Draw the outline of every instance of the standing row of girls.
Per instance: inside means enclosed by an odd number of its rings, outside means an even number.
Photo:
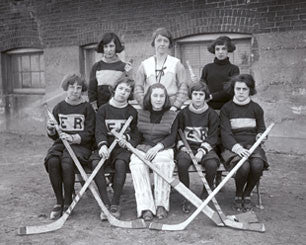
[[[255,82],[251,75],[239,75],[239,68],[229,62],[227,53],[236,50],[229,37],[219,37],[209,49],[216,56],[214,63],[206,65],[203,70],[201,80],[191,85],[189,91],[186,84],[186,75],[184,67],[178,59],[167,54],[173,45],[173,40],[170,32],[164,28],[158,28],[153,35],[152,45],[155,50],[155,55],[142,62],[137,72],[134,95],[142,109],[137,112],[128,102],[134,88],[133,82],[129,77],[131,65],[120,61],[116,53],[120,53],[124,49],[118,37],[112,33],[106,34],[98,46],[98,51],[104,54],[103,59],[93,66],[90,78],[88,95],[90,103],[83,101],[81,94],[87,89],[85,81],[77,75],[68,76],[63,82],[63,87],[68,96],[53,109],[53,113],[63,132],[59,135],[55,132],[54,123],[49,120],[47,124],[48,135],[55,141],[44,161],[57,201],[49,217],[56,220],[71,203],[74,183],[74,163],[60,140],[66,139],[71,145],[81,163],[86,164],[90,162],[94,169],[102,157],[108,158],[107,164],[100,169],[95,179],[103,202],[114,216],[120,217],[120,199],[128,168],[131,170],[137,207],[137,216],[149,221],[155,216],[159,219],[166,218],[170,208],[170,186],[154,172],[154,189],[152,193],[148,166],[128,151],[121,140],[111,153],[108,149],[114,138],[110,132],[114,129],[119,131],[130,115],[134,118],[123,137],[141,152],[145,159],[149,160],[167,176],[172,177],[176,158],[180,180],[189,187],[188,168],[192,162],[184,145],[177,135],[178,129],[182,130],[197,160],[206,170],[206,178],[212,189],[217,169],[220,163],[219,157],[216,152],[221,124],[221,139],[224,149],[222,154],[226,167],[231,168],[238,162],[241,157],[250,155],[248,150],[265,129],[263,110],[259,105],[251,100],[250,96],[255,94]],[[238,171],[235,178],[236,183],[235,210],[251,209],[250,194],[267,163],[264,151],[259,146],[256,150]],[[115,169],[114,184],[114,195],[110,201],[107,193],[104,171],[106,165],[109,165]],[[187,98],[188,91],[192,103],[177,113]],[[190,212],[190,204],[184,200],[182,210],[186,213]],[[94,138],[97,150],[92,153],[92,142]],[[220,118],[215,110],[221,108]],[[102,220],[106,218],[103,211],[100,216]],[[224,91],[224,84],[228,84],[228,88]],[[61,189],[64,184],[64,195]]]

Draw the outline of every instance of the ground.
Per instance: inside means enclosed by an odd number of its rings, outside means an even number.
[[[99,208],[89,190],[77,205],[72,215],[60,230],[44,234],[24,236],[17,236],[17,230],[19,226],[45,224],[51,221],[47,218],[54,203],[54,196],[42,163],[45,153],[52,142],[45,136],[22,135],[3,133],[0,136],[0,219],[0,244],[42,244],[46,245],[53,244],[127,244],[209,244],[306,244],[306,214],[305,210],[306,204],[305,190],[306,176],[305,156],[292,155],[268,152],[271,167],[270,171],[265,172],[262,180],[261,191],[265,210],[254,209],[258,219],[266,225],[266,233],[261,233],[235,230],[228,228],[220,228],[215,226],[205,215],[201,214],[183,231],[174,232],[143,229],[139,230],[124,229],[112,227],[108,222],[100,222],[99,217]],[[135,218],[136,208],[131,176],[128,175],[122,198],[122,219],[129,220]],[[236,213],[230,208],[234,194],[234,181],[231,179],[218,195],[217,199],[223,210],[227,215]],[[180,211],[181,196],[173,191],[171,195],[171,211],[169,216],[164,222],[173,224],[182,222],[189,216],[184,214]],[[192,184],[191,189],[198,195],[201,191],[201,183],[197,175],[192,175]],[[258,200],[254,194],[251,199],[254,203]],[[75,189],[81,189],[78,184]]]

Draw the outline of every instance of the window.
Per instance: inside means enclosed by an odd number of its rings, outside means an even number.
[[[186,66],[186,61],[188,60],[192,67],[195,74],[200,78],[203,66],[214,61],[214,55],[208,52],[207,48],[211,43],[215,39],[220,36],[225,35],[229,36],[236,45],[236,49],[233,53],[229,53],[230,62],[240,67],[240,73],[249,73],[251,64],[251,35],[245,34],[221,33],[219,34],[211,34],[199,35],[180,39],[176,41],[175,55],[181,59],[182,63]],[[190,74],[187,75],[190,77]],[[188,74],[189,72],[187,68]]]
[[[10,93],[15,93],[38,94],[44,94],[45,92],[44,62],[43,52],[38,49],[19,49],[17,50],[9,51],[4,54],[6,67],[4,77],[6,82],[7,92]]]

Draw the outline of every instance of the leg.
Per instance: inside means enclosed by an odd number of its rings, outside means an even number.
[[[154,214],[156,213],[156,210],[153,197],[151,188],[149,172],[149,168],[140,160],[139,160],[133,153],[131,157],[130,168],[134,187],[135,191],[135,195],[137,208],[137,217],[141,217],[143,211],[148,211]],[[142,153],[143,157],[146,154]]]
[[[104,166],[102,166],[96,175],[95,179],[94,179],[99,191],[101,198],[103,202],[106,206],[110,206],[110,201],[107,192],[107,187],[105,175]],[[93,169],[98,165],[99,161],[100,160],[93,160],[92,163],[92,169]]]
[[[157,215],[159,219],[163,218],[167,216],[167,212],[169,212],[170,193],[171,187],[169,184],[154,172],[154,194],[156,207],[160,207],[158,208],[162,211],[156,211],[160,214],[157,214]],[[157,153],[156,157],[153,159],[152,163],[163,173],[170,178],[171,177],[173,176],[174,167],[175,167],[173,156],[173,151],[172,149],[168,149]]]
[[[62,214],[63,206],[63,198],[62,181],[62,177],[60,159],[57,157],[51,157],[47,162],[47,167],[51,184],[56,197],[57,202],[56,203],[53,208],[50,214],[50,219],[54,220],[55,219],[59,218]]]
[[[63,157],[61,162],[61,166],[63,175],[64,189],[64,209],[70,205],[72,201],[72,196],[74,189],[75,176],[74,169],[74,163],[72,159],[68,157]]]
[[[212,190],[214,189],[214,179],[215,179],[218,167],[218,161],[216,159],[212,158],[201,162],[201,165],[205,168],[206,174],[205,176],[207,181],[209,185]]]
[[[125,181],[126,178],[127,164],[125,161],[119,159],[115,161],[115,166],[114,185],[113,184],[114,193],[113,198],[111,204],[114,205],[119,205],[120,199],[120,198]]]
[[[250,196],[250,194],[259,180],[263,170],[264,164],[263,160],[259,158],[252,158],[250,161],[250,173],[247,181],[247,185],[244,191],[243,195],[246,196]]]
[[[191,160],[188,154],[185,152],[180,151],[177,155],[177,165],[179,178],[182,183],[187,187],[189,187],[190,182],[189,179],[189,175],[188,170],[191,164]]]

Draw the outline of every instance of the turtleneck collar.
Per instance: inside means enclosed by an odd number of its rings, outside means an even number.
[[[235,96],[233,98],[233,102],[238,105],[245,105],[249,104],[251,100],[249,96],[245,101],[243,101],[241,102],[237,100]]]
[[[206,102],[203,106],[204,107],[198,108],[198,109],[194,107],[192,103],[191,103],[188,108],[189,108],[190,111],[196,114],[201,114],[205,112],[207,110],[208,110],[209,107],[208,106]]]
[[[214,62],[215,64],[224,65],[229,64],[230,63],[229,58],[228,56],[226,59],[222,60],[220,60],[215,57]]]
[[[75,101],[76,100],[72,100],[67,97],[65,98],[65,102],[71,105],[77,105],[81,104],[85,102],[85,99],[81,96],[79,100]]]
[[[109,100],[109,104],[117,108],[125,108],[128,104],[128,102],[127,101],[123,102],[120,102],[116,101],[113,97]]]

